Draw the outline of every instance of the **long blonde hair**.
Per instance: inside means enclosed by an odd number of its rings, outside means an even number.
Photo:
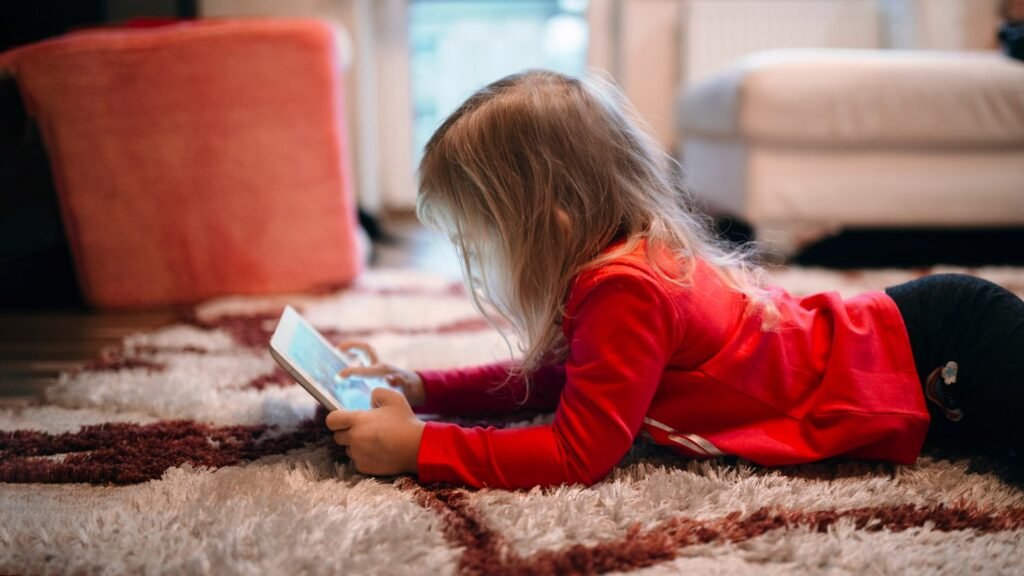
[[[496,325],[489,310],[495,310],[516,333],[522,355],[520,370],[525,373],[566,352],[560,325],[571,283],[582,270],[598,266],[635,249],[639,241],[647,240],[647,257],[661,276],[684,284],[698,257],[712,264],[729,286],[748,295],[751,302],[768,302],[767,293],[758,287],[759,268],[751,265],[745,253],[723,247],[709,231],[707,219],[693,211],[677,165],[644,130],[636,112],[612,82],[600,77],[578,79],[545,70],[532,70],[502,78],[475,93],[447,118],[429,140],[420,166],[417,214],[424,224],[448,234],[457,249],[475,306]],[[665,271],[654,256],[666,248],[674,254],[677,267]],[[604,252],[618,236],[627,239],[620,248]]]

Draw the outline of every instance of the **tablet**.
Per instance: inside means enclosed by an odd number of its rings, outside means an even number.
[[[371,406],[370,392],[374,388],[387,385],[383,378],[348,377],[342,379],[337,373],[353,363],[358,364],[355,358],[346,358],[345,354],[332,345],[291,306],[286,306],[270,342],[270,353],[278,363],[284,369],[318,401],[329,410],[345,409],[350,410],[368,410]]]

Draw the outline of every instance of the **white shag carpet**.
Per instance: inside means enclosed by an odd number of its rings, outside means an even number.
[[[266,340],[284,303],[291,303],[332,338],[364,337],[389,361],[412,369],[442,368],[507,358],[506,344],[478,317],[461,290],[444,280],[408,272],[372,270],[346,291],[312,296],[218,299],[198,306],[192,316],[155,332],[134,335],[85,369],[63,375],[40,405],[0,410],[0,573],[372,574],[635,573],[768,574],[1020,574],[1024,569],[1024,493],[996,462],[929,452],[911,466],[841,461],[767,470],[739,460],[688,461],[639,442],[613,473],[597,485],[514,491],[419,485],[413,477],[377,478],[359,475],[332,444],[313,400],[278,369],[266,351]],[[920,273],[906,271],[836,272],[790,269],[773,274],[775,281],[797,294],[837,289],[846,296],[908,280]],[[1024,269],[992,268],[969,271],[1024,294]],[[496,422],[508,426],[548,421],[546,414]]]

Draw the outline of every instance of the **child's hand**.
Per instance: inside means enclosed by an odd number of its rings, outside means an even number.
[[[389,364],[379,363],[377,354],[371,345],[365,342],[356,340],[346,340],[336,344],[336,347],[346,354],[352,354],[358,350],[357,354],[368,359],[367,365],[359,366],[351,366],[340,371],[339,375],[343,378],[354,375],[358,376],[381,377],[392,387],[400,389],[410,404],[415,407],[422,406],[425,402],[425,392],[421,377],[415,372],[401,369]]]
[[[421,377],[416,372],[398,368],[390,364],[376,363],[370,366],[355,366],[343,369],[339,374],[343,378],[353,375],[358,376],[383,377],[390,386],[400,389],[411,406],[422,406],[425,402],[425,391]]]
[[[378,364],[378,357],[373,347],[364,341],[354,340],[344,340],[334,346],[347,356],[354,356],[358,359],[363,360],[364,365]]]
[[[417,461],[420,442],[425,424],[414,415],[406,398],[396,391],[385,388],[375,388],[371,394],[372,408],[368,411],[335,410],[329,413],[326,419],[327,427],[334,432],[334,440],[338,444],[346,447],[345,451],[359,472],[372,475],[393,475],[417,471]]]

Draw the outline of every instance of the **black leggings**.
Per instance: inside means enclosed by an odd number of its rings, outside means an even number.
[[[931,421],[928,437],[930,442],[954,442],[969,439],[1008,445],[1019,452],[1024,449],[1024,301],[1000,286],[979,278],[957,274],[940,274],[922,278],[888,288],[886,292],[896,303],[906,324],[919,377],[926,394]]]

